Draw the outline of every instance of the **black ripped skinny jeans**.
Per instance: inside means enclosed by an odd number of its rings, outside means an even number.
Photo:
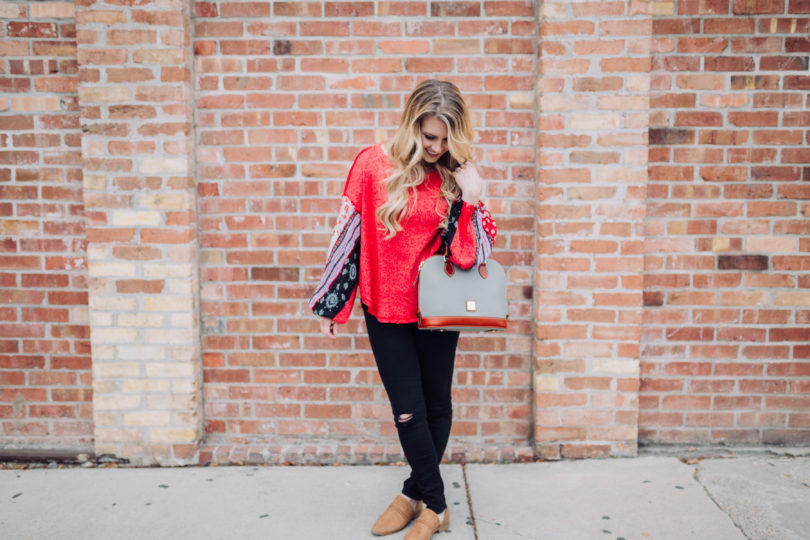
[[[455,354],[459,333],[418,330],[416,323],[406,324],[380,323],[363,305],[365,320],[372,349],[382,381],[389,398],[402,449],[411,468],[411,475],[404,481],[402,493],[415,500],[422,500],[425,506],[438,514],[445,510],[444,485],[440,474],[439,465],[447,444],[452,422],[451,389]]]

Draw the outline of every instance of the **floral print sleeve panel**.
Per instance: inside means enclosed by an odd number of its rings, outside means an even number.
[[[482,264],[490,256],[497,233],[497,227],[489,211],[481,200],[475,205],[464,202],[459,199],[451,207],[447,231],[444,236],[445,242],[449,244],[450,261],[463,269],[470,269]]]
[[[357,157],[349,172],[343,193],[340,210],[327,253],[327,260],[324,272],[309,303],[310,307],[316,315],[332,319],[339,323],[346,323],[351,313],[357,292],[360,275],[361,243],[361,202],[367,171],[363,163],[366,152],[361,152]]]
[[[339,323],[343,323],[349,318],[355,298],[359,276],[361,217],[348,197],[344,194],[340,212],[329,247],[326,267],[309,304],[315,314],[332,319]]]

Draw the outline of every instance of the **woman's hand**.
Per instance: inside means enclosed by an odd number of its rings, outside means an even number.
[[[321,333],[334,339],[337,334],[337,324],[334,320],[324,317],[319,317],[319,321]]]
[[[462,198],[466,203],[475,204],[479,202],[483,182],[474,164],[468,161],[452,171],[452,175],[462,192]]]

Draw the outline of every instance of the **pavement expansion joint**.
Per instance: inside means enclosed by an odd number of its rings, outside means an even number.
[[[470,515],[470,519],[473,530],[474,539],[478,540],[478,534],[476,524],[476,520],[473,507],[469,486],[470,485],[467,477],[466,464],[462,463],[461,466],[462,473],[465,486],[466,497],[467,497],[468,508]]]

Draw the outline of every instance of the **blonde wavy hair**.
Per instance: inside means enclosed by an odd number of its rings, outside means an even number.
[[[462,193],[452,176],[452,171],[460,165],[474,159],[470,146],[473,136],[468,108],[458,88],[450,81],[426,80],[416,87],[408,100],[389,150],[395,172],[384,181],[388,199],[377,211],[377,216],[387,233],[386,239],[394,236],[403,229],[400,223],[408,208],[410,191],[416,196],[416,187],[423,182],[431,167],[423,162],[423,151],[421,124],[425,118],[435,116],[447,126],[448,149],[433,166],[441,176],[441,194],[450,206]],[[443,217],[441,228],[447,227],[448,214],[439,212],[437,207],[437,213]]]

